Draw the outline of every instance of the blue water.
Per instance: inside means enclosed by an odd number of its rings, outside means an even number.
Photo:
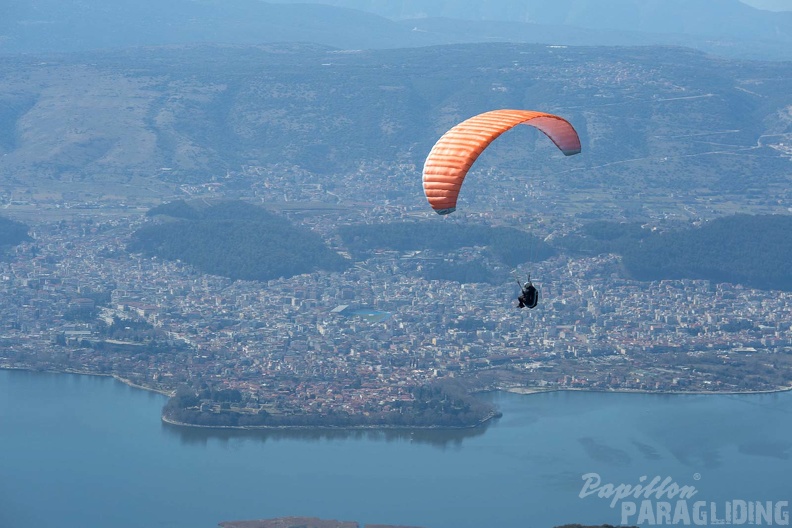
[[[439,528],[540,528],[565,523],[620,523],[622,502],[611,508],[609,498],[579,497],[585,473],[599,473],[602,483],[636,484],[642,475],[668,477],[678,484],[695,487],[695,499],[722,504],[730,500],[792,502],[792,393],[744,396],[615,394],[558,392],[527,396],[498,393],[489,396],[505,414],[487,429],[461,432],[230,432],[178,428],[161,423],[159,416],[165,397],[130,388],[109,378],[0,370],[0,527],[31,526],[42,528],[137,527],[209,528],[224,520],[265,518],[294,515]]]

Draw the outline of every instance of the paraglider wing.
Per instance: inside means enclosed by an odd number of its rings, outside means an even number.
[[[423,185],[426,196],[433,209],[439,214],[449,214],[455,210],[459,192],[466,174],[475,161],[488,145],[503,133],[520,124],[530,125],[538,129],[548,136],[563,153],[568,156],[578,154],[581,149],[580,141],[577,133],[570,123],[558,116],[544,112],[517,110],[493,110],[470,118],[455,126],[443,135],[433,147],[425,162],[423,172]]]

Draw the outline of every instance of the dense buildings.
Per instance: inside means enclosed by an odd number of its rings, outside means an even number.
[[[515,309],[516,285],[425,281],[416,271],[428,259],[439,258],[431,252],[379,252],[342,273],[319,272],[260,283],[204,275],[183,264],[126,253],[129,235],[145,220],[143,216],[99,216],[35,225],[34,241],[18,246],[9,262],[0,263],[0,366],[110,373],[142,386],[170,392],[182,384],[213,390],[238,390],[241,397],[228,406],[290,414],[371,413],[396,409],[400,402],[412,399],[411,388],[450,378],[461,380],[470,390],[570,388],[610,390],[770,390],[789,385],[792,344],[792,293],[754,290],[737,285],[684,280],[642,283],[624,278],[618,257],[604,254],[585,258],[555,257],[530,269],[542,290],[542,303],[533,311]],[[345,223],[390,221],[416,215],[405,207],[378,207],[357,212],[342,209],[291,215],[326,236],[332,235],[330,226]],[[354,307],[375,309],[375,318],[355,312]]]

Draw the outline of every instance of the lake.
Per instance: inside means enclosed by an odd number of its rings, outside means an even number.
[[[757,395],[674,395],[556,392],[525,396],[505,393],[486,394],[504,414],[487,429],[463,431],[382,431],[241,432],[188,429],[163,424],[158,416],[166,397],[129,387],[110,378],[0,370],[0,527],[33,526],[38,528],[135,527],[210,528],[225,520],[267,518],[293,515],[438,528],[543,528],[565,523],[619,524],[622,520],[647,526],[683,523],[686,509],[690,524],[712,525],[728,516],[736,525],[786,525],[792,493],[792,392]],[[613,497],[615,490],[634,493],[624,498]],[[644,490],[624,488],[642,483]]]

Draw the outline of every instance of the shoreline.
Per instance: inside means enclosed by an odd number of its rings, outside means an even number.
[[[792,391],[792,385],[785,387],[781,387],[773,389],[745,391],[658,391],[639,389],[602,389],[580,388],[538,388],[526,387],[496,388],[495,391],[506,392],[521,395],[529,395],[550,392],[584,392],[601,393],[624,394],[688,395],[751,395],[770,394],[788,392]]]
[[[88,371],[84,371],[75,369],[48,369],[40,370],[27,367],[17,367],[4,365],[0,365],[0,369],[5,370],[13,370],[37,373],[64,374],[83,375],[87,376],[104,377],[112,378],[130,387],[163,395],[171,398],[176,391],[168,391],[161,389],[156,389],[135,383],[128,379],[116,374],[106,374]]]
[[[369,430],[373,431],[380,430],[393,430],[412,431],[419,430],[423,431],[428,430],[446,430],[463,431],[478,428],[484,426],[493,419],[500,417],[502,413],[494,411],[475,425],[454,427],[448,426],[410,426],[372,425],[362,425],[356,426],[340,425],[338,426],[326,425],[307,426],[303,425],[272,425],[244,426],[202,425],[176,421],[161,414],[161,421],[170,425],[181,427],[207,429],[238,430],[293,430],[297,431],[304,430],[358,431]]]
[[[297,425],[269,425],[247,426],[202,425],[176,421],[161,414],[161,421],[173,426],[191,428],[225,430],[335,430],[339,431],[346,430],[458,430],[462,431],[484,427],[494,419],[503,415],[500,411],[495,410],[476,424],[456,427],[442,426],[413,426],[369,425],[349,426],[317,425],[313,426]],[[490,390],[474,391],[474,392],[506,392],[512,394],[527,396],[551,392],[581,392],[623,394],[689,395],[740,395],[744,396],[792,392],[792,385],[773,389],[748,391],[658,391],[635,389],[597,389],[583,388],[499,387]],[[50,369],[42,370],[0,364],[0,369],[57,374],[65,374],[109,377],[132,388],[156,393],[171,398],[175,392],[157,389],[138,384],[117,374],[105,374],[74,369]]]
[[[167,391],[159,389],[156,389],[137,384],[128,379],[115,374],[111,374],[110,376],[118,381],[127,385],[134,388],[156,393],[161,394],[170,398],[175,394],[175,390],[173,391]]]

